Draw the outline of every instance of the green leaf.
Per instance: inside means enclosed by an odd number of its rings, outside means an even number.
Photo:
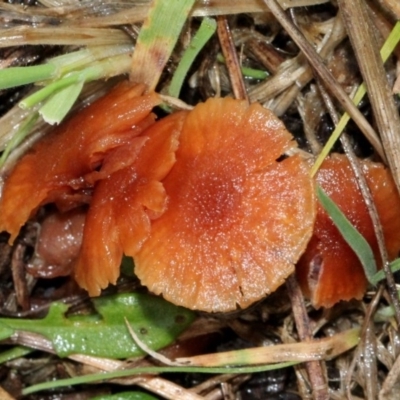
[[[240,374],[248,374],[260,372],[269,371],[285,368],[295,365],[300,364],[300,362],[287,362],[285,363],[278,363],[259,366],[245,367],[217,367],[213,368],[199,367],[174,367],[170,366],[154,367],[141,367],[130,369],[122,369],[115,371],[81,376],[36,384],[22,390],[22,395],[28,395],[43,390],[53,389],[61,387],[65,387],[74,385],[90,383],[142,374],[178,373],[195,373],[218,374],[231,374],[235,373]]]
[[[132,64],[130,76],[131,81],[147,84],[148,90],[154,90],[165,66],[170,57],[184,25],[194,4],[195,0],[153,0],[146,18],[141,28],[132,58]]]
[[[379,271],[371,277],[371,282],[374,286],[375,285],[380,281],[386,278],[384,270],[381,270]],[[400,270],[400,259],[398,258],[390,263],[390,268],[393,273],[394,273]]]
[[[333,221],[335,225],[359,259],[364,269],[364,271],[369,282],[372,283],[374,275],[376,274],[377,268],[375,258],[371,248],[366,240],[351,223],[338,207],[323,190],[318,184],[317,186],[317,195],[321,204]]]
[[[96,79],[100,77],[100,72],[98,68],[94,67],[90,67],[82,71],[75,71],[68,74],[64,77],[53,82],[44,87],[23,100],[19,104],[22,109],[27,109],[32,107],[48,98],[56,92],[76,83],[83,81]]]
[[[178,97],[184,80],[193,62],[201,50],[216,31],[216,21],[211,18],[204,18],[198,30],[192,40],[190,44],[182,56],[171,82],[168,91],[170,96]]]
[[[19,86],[28,84],[42,80],[50,79],[56,75],[57,69],[55,65],[51,64],[43,64],[43,65],[24,67],[14,67],[0,70],[0,90]]]
[[[46,122],[52,125],[54,124],[58,124],[61,122],[72,107],[81,92],[84,85],[84,81],[79,81],[68,86],[53,94],[39,110],[40,114]]]
[[[9,329],[5,331],[8,335],[11,330],[32,332],[40,334],[52,341],[55,350],[59,356],[63,357],[73,354],[82,354],[100,357],[115,358],[125,358],[144,354],[131,337],[125,323],[125,317],[142,342],[152,349],[156,350],[166,346],[174,341],[181,332],[187,328],[194,319],[194,314],[190,311],[167,302],[161,298],[143,294],[133,293],[102,297],[91,299],[98,314],[86,316],[65,316],[68,306],[61,303],[53,303],[47,316],[41,320],[13,319],[4,318],[0,319],[0,328]]]
[[[244,77],[252,79],[263,80],[269,76],[269,74],[267,71],[255,69],[247,67],[242,66],[240,69]],[[217,56],[217,61],[222,62],[220,63],[225,63],[225,58],[220,52]]]

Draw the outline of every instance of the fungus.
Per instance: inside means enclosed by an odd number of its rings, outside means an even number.
[[[222,99],[210,99],[194,108],[185,119],[179,141],[175,164],[163,182],[168,199],[168,207],[160,217],[152,221],[150,235],[138,251],[135,260],[135,272],[141,281],[151,291],[178,305],[210,312],[224,312],[246,307],[278,288],[294,270],[294,265],[302,254],[311,236],[316,211],[314,189],[307,163],[298,155],[281,159],[283,154],[297,147],[293,138],[286,130],[283,125],[271,112],[257,104],[248,106],[246,102],[226,98]]]
[[[167,197],[161,181],[168,173],[175,161],[175,152],[178,145],[178,138],[186,113],[180,112],[171,115],[159,121],[146,130],[140,138],[146,140],[131,164],[112,173],[108,177],[98,181],[95,186],[84,229],[82,247],[79,257],[74,269],[75,278],[79,285],[87,290],[91,296],[99,295],[101,289],[106,287],[110,283],[115,283],[119,275],[119,267],[123,254],[130,256],[135,256],[137,252],[150,233],[151,219],[156,218],[166,210]],[[117,155],[110,153],[110,157],[104,160],[103,165],[99,173],[101,177],[104,170],[110,170],[110,165],[122,155],[120,149],[115,149]],[[129,156],[132,150],[128,144],[122,149],[123,153]]]
[[[27,269],[32,276],[46,278],[51,278],[70,275],[73,264],[78,256],[81,245],[86,213],[86,207],[78,207],[66,212],[62,213],[55,211],[50,212],[40,224],[39,234],[35,248],[34,256],[27,266]]]
[[[53,201],[62,209],[69,209],[88,201],[90,197],[90,181],[91,175],[100,165],[111,149],[121,146],[140,134],[155,119],[150,114],[153,107],[159,103],[159,96],[154,93],[144,95],[145,85],[133,85],[126,82],[119,85],[102,98],[73,116],[35,144],[31,150],[20,160],[5,183],[0,204],[0,231],[8,231],[11,235],[10,240],[11,244],[25,222],[34,215],[39,206]],[[88,174],[88,182],[84,179]]]
[[[330,307],[342,300],[361,299],[367,288],[367,281],[361,264],[356,255],[343,238],[322,206],[318,205],[316,222],[313,235],[304,254],[301,258],[296,268],[297,277],[305,294],[311,301],[314,307]],[[380,260],[377,242],[370,216],[348,160],[345,156],[336,154],[325,160],[318,173],[316,180],[368,242],[372,249],[379,264]],[[373,197],[382,226],[389,258],[391,260],[397,257],[400,247],[400,199],[389,171],[381,164],[363,160],[362,167]]]

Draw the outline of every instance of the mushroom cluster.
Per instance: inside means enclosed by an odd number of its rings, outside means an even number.
[[[149,290],[178,305],[210,312],[225,312],[247,307],[277,289],[294,270],[301,256],[297,272],[305,292],[316,306],[330,306],[339,300],[362,296],[366,285],[365,278],[355,259],[342,264],[336,258],[339,250],[347,254],[345,246],[333,244],[341,241],[328,218],[317,204],[309,162],[295,152],[296,142],[277,117],[260,105],[227,98],[210,99],[188,112],[176,112],[157,121],[151,110],[161,102],[157,94],[144,92],[145,87],[124,82],[97,101],[72,117],[35,145],[19,162],[6,181],[0,201],[0,231],[8,231],[13,242],[21,227],[44,205],[54,203],[60,212],[87,209],[81,228],[82,244],[75,247],[75,258],[68,253],[73,275],[80,286],[94,296],[118,278],[121,259],[124,254],[134,258],[136,275]],[[377,203],[392,198],[394,212],[385,211],[381,206],[386,239],[392,256],[400,249],[400,242],[392,236],[400,224],[400,202],[386,170],[366,162],[366,173]],[[334,157],[325,163],[317,179],[338,204],[356,191],[346,163],[342,157]],[[351,270],[359,289],[342,290],[335,298],[331,277],[339,272],[327,272],[332,264],[342,275]],[[359,196],[349,203],[349,214],[353,215],[353,201],[356,207],[354,223],[373,244],[369,221],[357,226],[358,219],[369,218]],[[321,287],[329,293],[324,300]]]

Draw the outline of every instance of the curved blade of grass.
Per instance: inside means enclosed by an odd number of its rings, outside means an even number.
[[[63,78],[53,82],[41,89],[24,99],[19,103],[19,106],[24,109],[32,108],[32,107],[45,100],[56,92],[76,83],[82,81],[96,79],[99,75],[100,71],[95,67],[90,67],[82,71],[74,72],[69,74]]]
[[[51,59],[51,63],[57,66],[59,70],[60,76],[64,75],[75,70],[80,70],[94,63],[104,59],[109,59],[124,54],[128,54],[132,52],[132,44],[120,44],[122,45],[104,46],[93,46],[81,49],[74,52],[63,54],[55,57]]]
[[[265,71],[257,69],[241,66],[241,71],[244,77],[245,77],[253,79],[263,80],[269,76],[269,75],[268,71]],[[222,62],[220,63],[225,63],[225,59],[223,55],[218,53],[217,57],[217,61]]]
[[[126,54],[132,52],[132,45],[122,45],[115,46],[95,46],[68,53],[49,59],[47,63],[35,66],[17,67],[12,67],[0,70],[0,90],[53,79],[59,78],[70,72],[82,69],[100,60],[117,56],[122,54]]]
[[[105,78],[122,74],[128,71],[130,66],[130,57],[126,54],[122,54],[114,57],[96,62],[89,67],[82,70],[71,72],[64,77],[51,83],[45,87],[26,98],[19,103],[20,107],[25,109],[30,108],[46,99],[57,91],[79,82],[86,82],[98,79]]]
[[[386,278],[385,271],[383,270],[381,270],[379,271],[371,277],[371,282],[374,286],[375,285],[380,281]],[[398,258],[390,263],[390,268],[393,273],[400,271],[400,259]]]
[[[184,80],[193,62],[201,50],[216,31],[216,21],[211,18],[204,18],[198,30],[192,40],[189,46],[184,53],[180,61],[172,79],[168,91],[169,96],[178,97]]]
[[[253,367],[240,367],[236,368],[224,367],[214,368],[192,367],[143,367],[130,369],[120,370],[113,372],[108,372],[88,375],[54,381],[37,384],[22,390],[22,395],[28,395],[39,391],[58,388],[62,387],[96,382],[142,374],[178,373],[195,373],[218,374],[232,373],[245,374],[268,371],[289,367],[298,364],[298,362],[288,362],[276,364]]]
[[[343,237],[358,257],[362,265],[367,278],[370,283],[372,283],[373,278],[377,271],[377,268],[375,258],[371,248],[366,240],[351,223],[338,207],[319,185],[317,185],[317,196],[322,206],[328,214]]]
[[[347,124],[350,119],[349,115],[346,111],[342,116],[338,124],[335,128],[329,139],[318,156],[311,170],[311,176],[315,175],[325,159],[340,136]],[[381,52],[380,52],[383,62],[386,62],[389,57],[392,53],[395,48],[400,41],[400,20],[395,25],[392,30],[381,49]],[[353,99],[354,104],[358,105],[366,93],[366,86],[364,82],[359,87]]]
[[[80,81],[66,87],[52,95],[46,102],[39,110],[40,114],[46,122],[52,125],[54,124],[58,124],[62,121],[74,104],[82,90],[84,85],[84,81]]]
[[[194,4],[195,0],[174,0],[170,1],[160,0],[153,0],[148,14],[139,34],[133,55],[132,60],[130,76],[131,81],[136,82],[145,83],[149,90],[154,90],[158,82],[162,72],[173,50],[185,23]]]
[[[57,73],[57,69],[55,65],[51,64],[45,64],[41,65],[24,67],[14,67],[0,70],[0,90],[24,85],[36,82],[38,81],[50,79],[55,77]]]

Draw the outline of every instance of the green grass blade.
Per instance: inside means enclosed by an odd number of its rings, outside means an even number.
[[[269,73],[266,71],[243,66],[240,68],[244,77],[252,79],[263,80],[269,76]],[[225,63],[225,59],[223,55],[218,53],[217,57],[217,61],[222,62],[220,63]]]
[[[153,0],[148,14],[144,23],[141,28],[132,58],[132,64],[130,76],[131,81],[146,84],[149,90],[154,90],[158,82],[162,72],[176,44],[182,29],[187,19],[195,1],[193,0]]]
[[[24,85],[32,83],[39,81],[53,78],[57,74],[57,69],[55,65],[51,64],[43,64],[43,65],[24,67],[14,67],[0,70],[0,90]]]
[[[103,78],[109,78],[116,75],[119,75],[128,71],[130,64],[130,56],[123,54],[109,59],[101,60],[82,70],[74,71],[59,79],[49,84],[40,90],[34,93],[30,96],[26,98],[19,103],[20,107],[24,109],[28,109],[45,100],[55,93],[79,82],[87,82]]]
[[[374,286],[375,285],[386,277],[385,274],[384,270],[381,270],[379,271],[371,277],[371,282]],[[398,258],[390,263],[390,268],[393,273],[400,271],[400,259]]]
[[[216,21],[211,18],[204,18],[198,30],[192,40],[189,46],[184,53],[175,72],[169,87],[169,95],[175,97],[179,97],[180,91],[184,80],[189,70],[195,59],[201,50],[216,31]]]
[[[97,382],[140,374],[178,373],[201,373],[214,374],[237,373],[246,374],[280,369],[299,364],[299,362],[286,362],[283,363],[253,367],[239,367],[235,368],[231,367],[206,368],[202,367],[148,367],[128,369],[82,376],[37,384],[22,390],[22,395],[28,395],[39,391],[58,388],[68,386]]]
[[[46,122],[52,125],[54,124],[58,124],[61,122],[72,107],[81,92],[84,85],[84,81],[80,81],[66,87],[52,95],[46,102],[39,110],[40,114]]]
[[[317,196],[322,206],[328,214],[343,237],[358,257],[364,269],[368,281],[372,283],[372,279],[376,273],[377,269],[375,258],[371,248],[366,240],[351,223],[338,207],[319,185],[317,185]]]
[[[61,90],[82,80],[81,73],[79,72],[73,72],[67,76],[52,83],[39,90],[26,98],[19,103],[19,106],[24,109],[28,109],[33,107],[39,103],[45,100],[58,91]]]

